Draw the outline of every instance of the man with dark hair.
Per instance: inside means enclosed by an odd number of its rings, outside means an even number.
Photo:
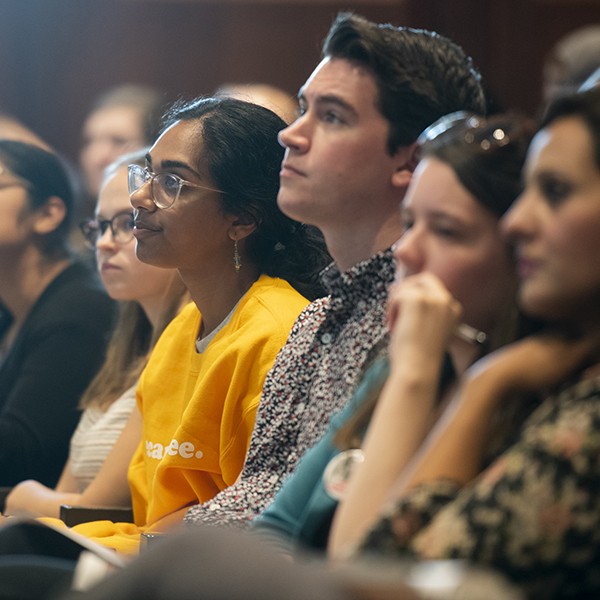
[[[189,509],[187,522],[245,526],[269,504],[286,476],[293,471],[300,456],[322,437],[332,415],[345,406],[365,369],[386,345],[385,306],[388,288],[395,277],[391,246],[403,233],[399,207],[418,160],[416,139],[420,132],[444,114],[460,110],[484,113],[485,103],[479,75],[461,49],[449,40],[431,32],[374,23],[345,12],[334,21],[323,47],[323,59],[300,90],[300,117],[278,135],[286,150],[281,169],[279,207],[291,218],[320,228],[334,262],[322,275],[329,295],[311,304],[301,313],[265,382],[255,426],[244,468],[237,482],[207,502]],[[231,537],[235,532],[215,532],[201,528],[152,551],[91,594],[90,598],[128,598],[134,595],[157,599],[203,596],[230,598],[283,597],[339,599],[341,590],[329,580],[320,581],[317,574],[289,569],[251,541]],[[206,566],[196,548],[202,548],[215,558],[207,570],[217,572],[216,585],[208,589]],[[193,557],[177,565],[163,558],[175,555]]]
[[[269,504],[285,477],[293,471],[300,456],[321,438],[332,416],[346,404],[366,367],[386,344],[385,305],[388,288],[395,277],[391,246],[403,233],[399,207],[418,161],[416,139],[422,130],[442,115],[461,109],[483,114],[485,103],[479,75],[470,60],[456,44],[432,32],[372,23],[358,16],[343,12],[336,18],[325,41],[322,60],[299,92],[300,116],[278,136],[287,150],[282,166],[278,202],[282,211],[295,220],[317,226],[323,233],[334,263],[323,273],[323,282],[330,295],[311,304],[299,317],[265,382],[256,424],[243,471],[237,482],[207,503],[190,508],[185,521],[245,525]]]
[[[388,151],[393,154],[400,146],[410,146],[425,127],[456,107],[478,113],[485,113],[486,105],[480,74],[475,70],[471,60],[458,45],[434,32],[374,23],[350,13],[341,13],[334,22],[323,44],[323,60],[315,72],[324,64],[334,59],[344,60],[366,69],[373,76],[377,89],[376,105],[379,111],[389,123]]]

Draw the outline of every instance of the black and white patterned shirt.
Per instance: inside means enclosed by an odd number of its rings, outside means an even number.
[[[386,343],[385,308],[388,289],[394,278],[395,269],[392,251],[388,249],[342,273],[333,264],[321,274],[329,296],[313,302],[299,316],[265,381],[254,430],[243,470],[237,482],[206,503],[192,507],[186,515],[185,522],[243,526],[268,506],[284,480],[295,468],[299,458],[323,436],[332,416],[345,406],[367,366]]]

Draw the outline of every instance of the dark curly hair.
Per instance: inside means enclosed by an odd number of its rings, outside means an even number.
[[[472,61],[456,43],[434,32],[371,22],[364,18],[344,11],[334,21],[324,42],[322,53],[324,57],[345,59],[359,64],[368,69],[375,78],[378,89],[378,107],[381,113],[391,124],[387,150],[392,154],[400,147],[412,144],[424,128],[442,116],[454,111],[463,110],[485,115],[487,105],[479,73],[473,65]]]

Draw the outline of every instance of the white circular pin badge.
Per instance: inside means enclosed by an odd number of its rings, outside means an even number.
[[[356,465],[364,461],[364,452],[360,449],[349,449],[340,453],[331,459],[324,470],[323,477],[323,481],[325,490],[329,496],[338,501],[342,501],[346,493],[348,483],[351,475]]]

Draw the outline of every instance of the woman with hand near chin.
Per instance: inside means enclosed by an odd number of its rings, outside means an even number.
[[[525,190],[504,219],[503,228],[515,250],[520,281],[519,300],[523,312],[544,322],[544,331],[501,349],[469,369],[444,417],[407,468],[401,470],[389,490],[390,503],[381,509],[380,520],[362,543],[363,551],[423,558],[460,558],[495,569],[521,586],[530,598],[595,598],[600,590],[598,567],[600,555],[600,467],[600,261],[600,89],[561,98],[549,108],[530,147],[524,170]],[[497,408],[523,395],[536,394],[544,401],[526,420],[514,423],[514,438],[508,448],[488,465],[485,460]],[[338,538],[331,548],[336,556],[348,550]]]
[[[488,119],[460,111],[444,117],[429,127],[419,138],[421,158],[400,208],[405,231],[395,245],[396,281],[389,293],[387,306],[390,335],[390,344],[380,350],[385,356],[373,363],[347,407],[332,420],[332,424],[324,438],[302,458],[296,472],[284,485],[273,503],[252,525],[279,545],[325,550],[334,513],[337,523],[335,536],[359,536],[376,517],[398,470],[408,462],[449,401],[463,372],[480,357],[516,338],[520,327],[515,295],[517,279],[510,248],[502,234],[499,221],[521,191],[520,175],[533,127],[525,120],[501,116]]]

